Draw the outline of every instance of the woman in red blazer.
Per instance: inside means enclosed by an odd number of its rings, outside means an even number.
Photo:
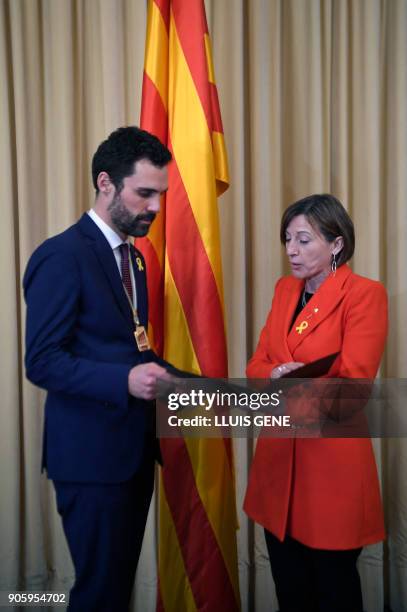
[[[257,444],[244,505],[245,512],[254,520],[264,526],[271,565],[281,612],[363,612],[362,597],[356,562],[363,546],[383,540],[385,536],[377,472],[371,441],[367,439],[280,439],[260,438]],[[340,353],[328,373],[328,377],[373,379],[377,372],[384,348],[387,332],[387,298],[385,288],[379,283],[354,274],[346,264],[355,249],[353,223],[340,202],[331,195],[312,195],[291,205],[283,214],[280,237],[287,250],[292,276],[280,278],[276,286],[272,306],[256,350],[247,367],[247,375],[252,378],[277,378],[307,363],[335,352]]]

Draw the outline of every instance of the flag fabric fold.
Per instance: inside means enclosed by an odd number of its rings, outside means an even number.
[[[141,127],[153,133],[168,146],[174,156],[169,168],[169,189],[160,212],[147,237],[136,242],[146,258],[150,308],[150,336],[156,352],[179,368],[211,377],[227,377],[227,363],[219,224],[217,199],[229,186],[228,165],[208,31],[203,0],[149,0],[141,117]],[[157,608],[166,612],[204,610],[209,612],[240,610],[236,542],[236,516],[233,459],[230,439],[189,439],[161,440],[164,463],[160,484],[159,594]]]

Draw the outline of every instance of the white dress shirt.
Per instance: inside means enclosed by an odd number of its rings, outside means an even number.
[[[129,241],[123,241],[121,237],[108,225],[103,220],[95,211],[94,209],[90,209],[87,213],[101,231],[111,247],[117,264],[120,275],[121,277],[121,256],[119,248],[121,244],[129,244]],[[137,299],[136,286],[131,257],[129,253],[130,273],[133,292],[133,304],[136,309],[137,306]]]

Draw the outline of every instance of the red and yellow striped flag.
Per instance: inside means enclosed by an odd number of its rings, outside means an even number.
[[[156,350],[178,368],[201,373],[207,377],[227,377],[227,358],[224,325],[223,294],[217,197],[227,189],[229,182],[227,160],[203,0],[149,0],[141,118],[141,127],[157,135],[172,151],[174,159],[169,168],[169,189],[163,207],[147,237],[137,242],[147,260],[150,303],[150,325]],[[230,440],[216,439],[162,440],[164,464],[160,486],[159,609],[171,612],[203,610],[210,612],[240,610],[237,566],[235,497],[233,463]]]

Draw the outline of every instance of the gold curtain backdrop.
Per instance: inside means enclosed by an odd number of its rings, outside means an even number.
[[[220,202],[230,376],[242,376],[270,306],[275,281],[288,271],[278,236],[281,213],[290,202],[313,192],[332,192],[342,200],[355,222],[357,240],[352,269],[386,284],[390,300],[390,334],[380,376],[407,378],[407,0],[207,0],[206,7],[230,164],[231,186]],[[24,311],[20,280],[30,253],[41,241],[71,225],[93,202],[89,162],[98,142],[119,125],[138,124],[144,56],[146,4],[143,0],[0,0],[0,118],[0,147],[3,191],[0,233],[0,279],[3,294],[0,304],[1,361],[0,462],[1,488],[0,539],[0,590],[57,588],[68,591],[73,572],[56,509],[52,487],[40,473],[41,439],[44,393],[25,381],[23,363]],[[384,500],[388,537],[387,542],[364,549],[360,563],[366,612],[381,612],[385,601],[394,612],[407,612],[407,442],[403,438],[374,441]],[[278,610],[262,532],[245,518],[241,506],[254,442],[238,439],[235,444],[240,528],[238,536],[242,610]],[[145,612],[156,610],[156,503],[152,502],[132,610]]]

